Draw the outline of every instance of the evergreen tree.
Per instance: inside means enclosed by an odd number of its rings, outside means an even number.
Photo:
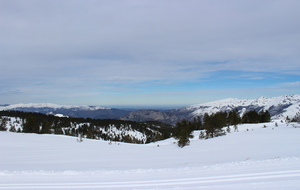
[[[267,109],[265,112],[263,109],[259,114],[260,119],[260,123],[270,122],[271,118],[270,114]]]
[[[46,120],[45,119],[42,123],[42,127],[41,132],[43,134],[49,134],[50,132],[51,126],[50,122],[49,122]]]
[[[203,126],[202,121],[200,116],[196,116],[198,117],[194,117],[192,123],[194,126],[194,130],[201,130]]]
[[[26,118],[26,122],[24,124],[23,128],[23,132],[28,133],[39,133],[40,131],[39,127],[40,129],[39,122],[38,123],[37,118],[33,116],[28,116],[30,117]]]
[[[195,128],[195,127],[191,122],[186,120],[182,120],[181,122],[177,122],[174,134],[173,133],[173,137],[179,141],[177,143],[179,147],[183,148],[184,146],[188,146],[190,142],[189,138],[193,138],[193,135],[191,134]]]
[[[204,118],[204,127],[206,134],[206,138],[213,138],[219,136],[225,135],[225,131],[222,129],[225,125],[226,127],[226,116],[227,116],[226,112],[218,112],[211,115],[207,115],[209,114],[205,113]]]
[[[300,112],[297,112],[293,119],[292,118],[292,122],[298,122],[296,123],[300,124]]]
[[[241,118],[239,114],[237,109],[234,109],[229,112],[227,120],[229,126],[230,125],[234,125],[235,127],[239,124],[241,123]]]
[[[11,132],[17,132],[17,131],[14,125],[11,125],[10,129],[8,130]]]
[[[258,113],[256,111],[252,110],[247,112],[243,115],[242,119],[243,121],[243,123],[259,123],[260,121],[260,117]]]
[[[0,129],[0,131],[5,131],[8,129],[6,128],[7,122],[7,118],[3,117],[1,120]]]

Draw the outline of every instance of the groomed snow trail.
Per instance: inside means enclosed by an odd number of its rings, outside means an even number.
[[[126,181],[104,182],[95,183],[97,182],[73,183],[38,183],[0,184],[0,189],[154,189],[152,188],[159,189],[197,189],[210,187],[211,188],[216,188],[222,186],[230,186],[231,188],[243,186],[244,187],[254,188],[258,184],[280,184],[281,181],[283,185],[289,181],[296,182],[300,184],[299,180],[300,178],[300,170],[288,170],[290,171],[268,172],[254,173],[234,175],[214,176],[209,177],[189,178],[159,180],[130,181]]]

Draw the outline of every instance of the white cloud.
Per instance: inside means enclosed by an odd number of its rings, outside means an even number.
[[[291,87],[296,87],[300,86],[300,81],[297,81],[293,82],[287,83],[283,83],[280,85]]]
[[[300,70],[299,60],[300,36],[299,11],[300,1],[293,0],[281,1],[247,1],[231,0],[227,1],[215,0],[166,1],[92,1],[71,0],[57,1],[36,1],[2,0],[0,4],[0,54],[1,60],[0,83],[16,88],[36,88],[34,84],[38,81],[47,84],[49,88],[59,89],[63,86],[85,86],[89,89],[119,84],[130,88],[130,84],[135,84],[156,81],[168,83],[174,83],[194,81],[200,78],[206,78],[219,71],[273,72],[298,74]]]

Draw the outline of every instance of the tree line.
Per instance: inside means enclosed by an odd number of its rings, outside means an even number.
[[[19,122],[23,129],[14,129],[12,125],[11,131],[16,132],[48,134],[63,134],[73,136],[77,136],[80,134],[86,138],[97,139],[101,139],[110,141],[114,141],[134,143],[149,143],[168,138],[171,136],[178,140],[178,146],[183,147],[189,145],[189,139],[193,137],[191,133],[195,130],[201,130],[199,138],[205,139],[212,138],[224,135],[228,132],[230,132],[230,128],[224,129],[227,126],[234,126],[234,130],[238,130],[237,125],[244,123],[260,123],[269,122],[271,117],[268,111],[262,111],[258,112],[254,110],[249,111],[240,116],[237,109],[234,109],[228,112],[219,112],[211,114],[205,113],[203,117],[196,117],[191,120],[183,120],[177,123],[174,128],[170,125],[155,121],[141,122],[106,119],[77,118],[57,117],[53,115],[48,115],[40,113],[25,112],[19,111],[0,111],[0,130],[7,130],[7,119],[2,116],[7,116],[19,118]],[[145,135],[147,141],[142,141],[134,137],[124,133],[118,134],[113,134],[109,133],[111,127],[114,127],[119,130],[126,131],[133,130],[138,131]]]
[[[149,143],[168,138],[171,136],[170,125],[155,121],[143,122],[127,121],[111,119],[98,119],[84,118],[62,117],[57,117],[53,115],[48,115],[40,113],[25,112],[19,111],[0,111],[0,131],[9,130],[15,132],[31,133],[46,134],[61,134],[73,136],[77,136],[80,134],[86,138],[95,139],[101,139],[109,141],[115,141],[133,143]],[[7,125],[8,119],[7,117],[11,117],[18,118],[17,122],[19,126],[23,126],[21,128],[15,129],[15,125],[11,126],[11,129],[7,129]],[[144,136],[146,140],[142,141],[136,137],[131,135],[126,134],[125,132],[130,130],[140,132]],[[118,134],[114,133],[114,128],[122,132]]]
[[[228,132],[230,132],[229,126],[234,126],[234,130],[238,130],[237,125],[244,123],[259,123],[270,122],[271,118],[270,113],[266,110],[265,112],[264,110],[258,113],[257,111],[253,110],[247,112],[241,117],[236,108],[228,112],[219,112],[210,114],[205,113],[203,117],[195,117],[192,121],[184,120],[180,121],[182,122],[177,122],[174,133],[173,132],[173,137],[179,141],[177,143],[179,147],[183,147],[189,145],[190,141],[189,139],[193,137],[192,132],[195,130],[201,130],[199,138],[204,139],[212,138],[224,135]],[[227,130],[223,129],[228,126]]]

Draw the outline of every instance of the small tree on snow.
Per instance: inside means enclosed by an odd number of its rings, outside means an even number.
[[[194,137],[193,136],[191,133],[192,133],[194,129],[194,126],[190,121],[184,120],[180,122],[177,122],[174,134],[173,135],[174,138],[178,140],[177,145],[182,148],[185,146],[189,145],[190,141],[189,139]]]
[[[10,129],[8,130],[11,132],[17,132],[17,131],[14,125],[11,125]]]
[[[206,135],[205,135],[204,131],[200,131],[199,138],[200,139],[204,139]]]
[[[4,116],[1,120],[0,129],[0,131],[6,131],[7,130],[6,126],[7,124],[7,120]]]
[[[211,115],[207,115],[209,114],[205,113],[204,118],[204,127],[206,135],[206,138],[212,138],[224,135],[226,134],[224,130],[223,129],[224,126],[226,126],[226,113],[224,112],[218,112]]]
[[[231,130],[229,126],[226,128],[226,132],[229,133],[231,132]]]
[[[294,127],[300,127],[300,112],[298,112],[298,114],[297,112],[295,116],[292,120],[292,122],[295,122],[299,125],[297,126],[294,125]]]
[[[300,124],[300,112],[296,113],[296,114],[294,118],[293,117],[293,122],[296,122]]]

